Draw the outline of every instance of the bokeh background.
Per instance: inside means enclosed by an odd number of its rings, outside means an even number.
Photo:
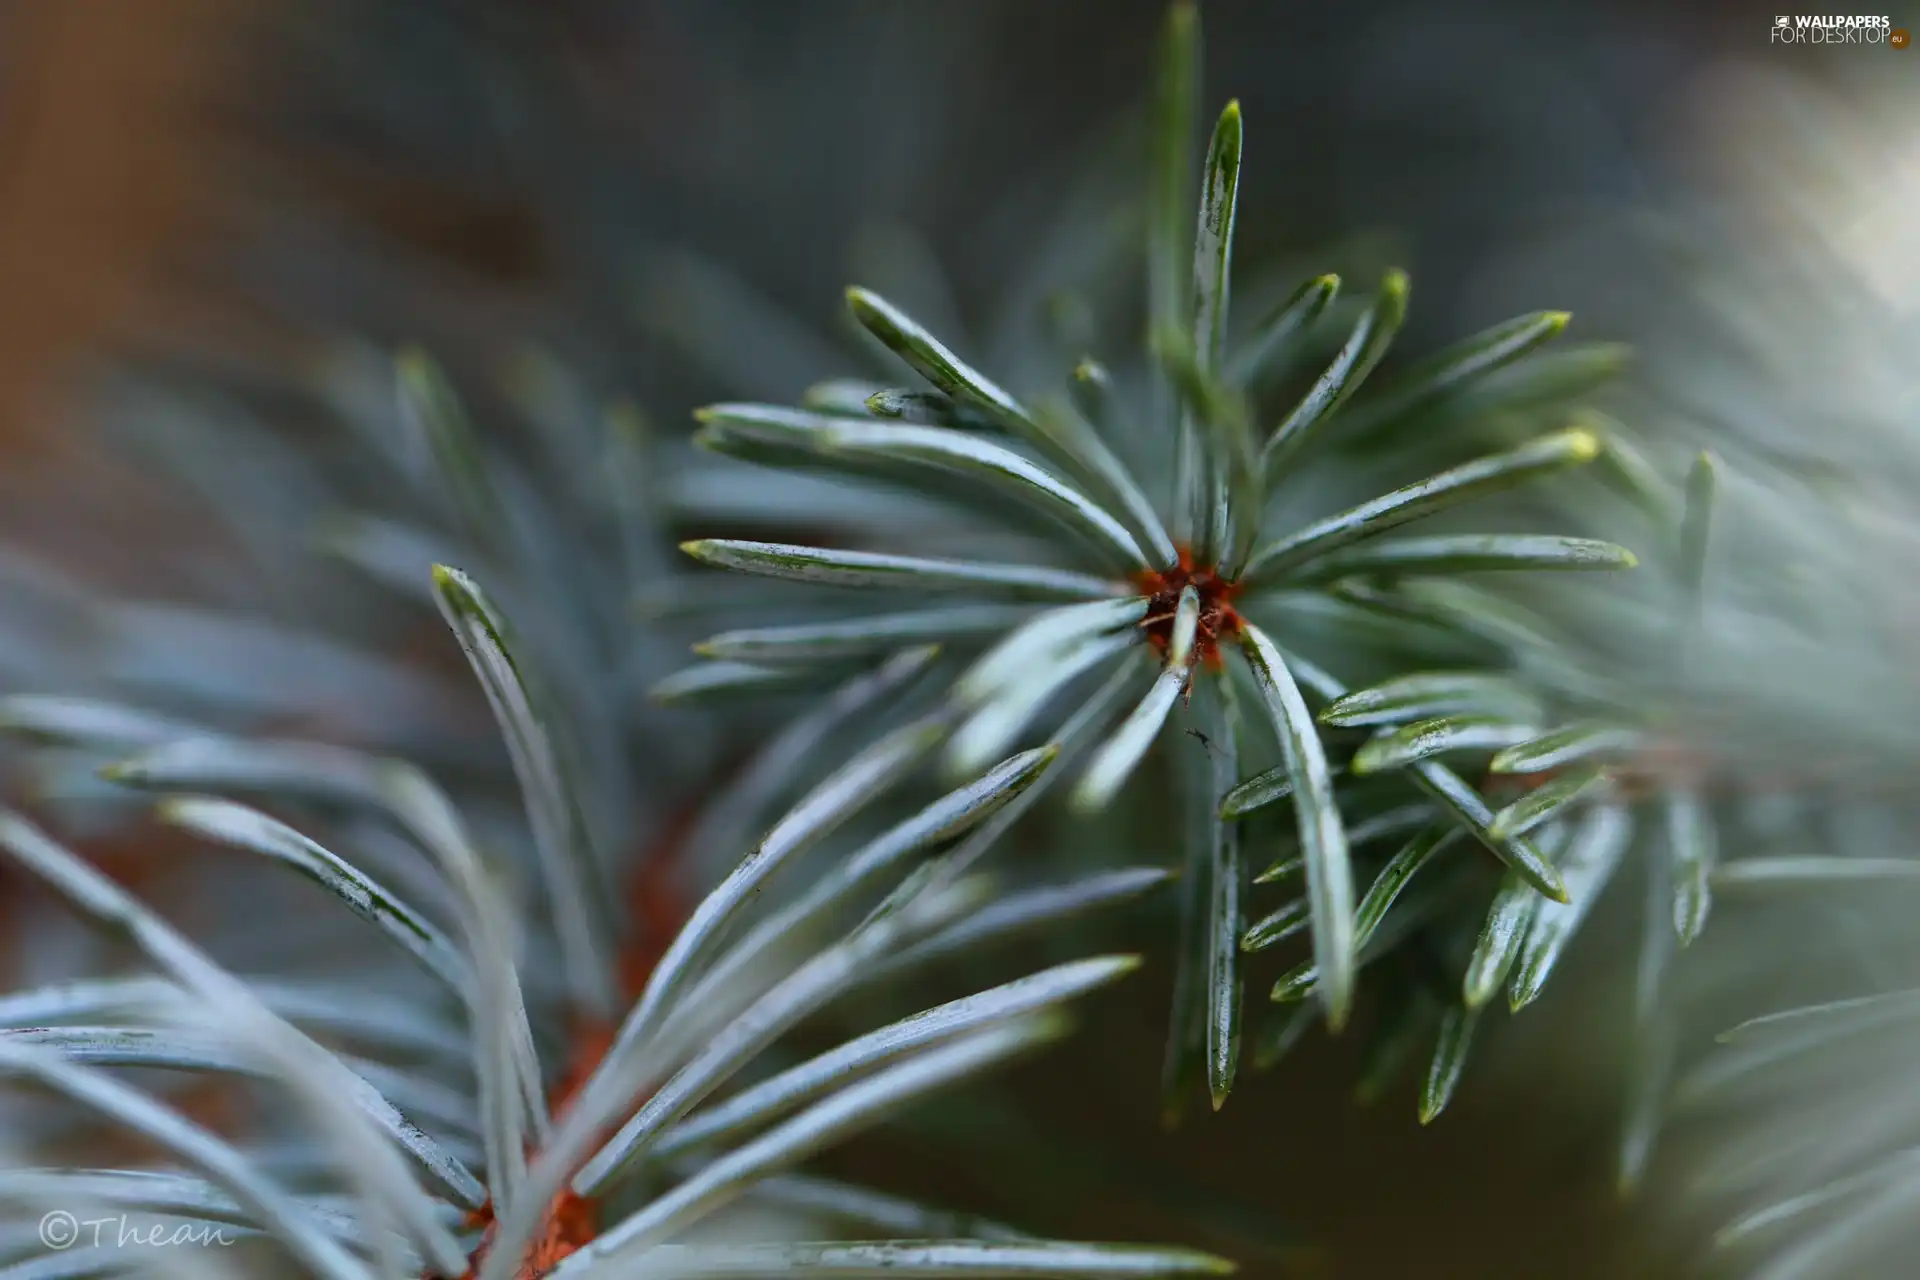
[[[713,391],[717,361],[757,359],[757,325],[788,315],[802,346],[830,328],[842,287],[873,254],[927,253],[945,265],[953,310],[978,320],[1042,240],[1056,254],[1101,233],[1096,219],[1063,232],[1050,209],[1129,188],[1133,123],[1162,6],[1152,0],[521,2],[506,0],[12,0],[0,15],[0,530],[92,577],[122,585],[177,572],[208,523],[190,498],[143,482],[140,465],[95,430],[130,372],[162,370],[191,405],[251,398],[332,334],[430,345],[458,371],[489,368],[531,341],[561,352],[602,391],[631,393],[669,430]],[[1421,347],[1525,309],[1569,308],[1579,337],[1639,341],[1651,378],[1670,374],[1676,318],[1701,306],[1687,281],[1720,219],[1774,184],[1841,227],[1848,193],[1881,162],[1891,188],[1920,156],[1876,150],[1920,74],[1920,53],[1769,46],[1770,15],[1746,5],[1456,3],[1305,6],[1207,1],[1207,100],[1240,97],[1250,124],[1239,253],[1274,264],[1354,255],[1406,265],[1418,286],[1409,339]],[[1689,1248],[1659,1184],[1630,1204],[1612,1190],[1616,1100],[1594,1063],[1629,1019],[1620,947],[1577,948],[1554,999],[1493,1040],[1455,1107],[1429,1132],[1415,1126],[1410,1088],[1370,1109],[1348,1101],[1354,1044],[1317,1044],[1214,1116],[1162,1134],[1152,1102],[1165,991],[1150,981],[1101,1000],[1070,1049],[1025,1071],[1021,1113],[998,1121],[1049,1136],[1112,1186],[1058,1231],[1192,1238],[1246,1258],[1251,1274],[1456,1277],[1678,1275]],[[842,1163],[1004,1217],[1039,1190],[979,1126],[955,1118],[961,1142],[857,1147]],[[732,352],[689,351],[674,321],[688,275],[720,261],[756,294]],[[1862,252],[1913,302],[1915,238],[1865,227]],[[755,372],[770,396],[790,396],[820,371],[770,360]],[[1782,105],[1811,101],[1866,124],[1844,139]]]

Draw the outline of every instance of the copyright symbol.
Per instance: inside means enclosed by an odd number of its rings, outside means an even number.
[[[43,1215],[38,1226],[38,1235],[41,1242],[48,1249],[57,1251],[66,1250],[76,1243],[80,1224],[73,1214],[63,1211],[54,1211]]]

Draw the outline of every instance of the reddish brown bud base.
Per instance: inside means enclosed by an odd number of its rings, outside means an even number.
[[[630,889],[630,910],[637,925],[635,942],[624,949],[620,959],[622,991],[629,1003],[637,1000],[660,957],[664,943],[686,918],[683,896],[675,880],[678,851],[691,826],[691,813],[684,813],[669,825],[651,855],[641,860]],[[542,1226],[515,1273],[515,1280],[537,1280],[597,1237],[601,1228],[599,1204],[564,1187],[549,1205]],[[549,1109],[556,1116],[562,1114],[611,1049],[617,1029],[613,1025],[583,1020],[573,1029],[571,1061],[550,1092]],[[491,1203],[469,1217],[468,1227],[487,1229],[464,1280],[473,1280],[491,1245],[496,1224]]]
[[[1177,565],[1165,571],[1148,571],[1135,575],[1133,582],[1150,601],[1141,625],[1151,643],[1163,656],[1170,650],[1174,621],[1181,595],[1188,585],[1195,587],[1200,606],[1194,649],[1196,661],[1211,670],[1218,670],[1222,662],[1219,645],[1238,636],[1243,621],[1231,603],[1242,584],[1222,578],[1214,566],[1197,566],[1190,548],[1179,547]]]

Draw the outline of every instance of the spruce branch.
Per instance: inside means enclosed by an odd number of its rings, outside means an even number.
[[[1221,112],[1202,160],[1194,144],[1199,22],[1192,6],[1174,6],[1159,54],[1151,134],[1145,382],[1115,376],[1111,362],[1091,357],[1062,372],[1069,393],[1027,396],[1006,388],[887,299],[864,287],[848,290],[851,317],[927,387],[841,397],[819,388],[802,407],[726,402],[700,411],[702,446],[742,461],[835,474],[849,483],[911,494],[974,531],[940,542],[1006,547],[1005,560],[919,553],[911,523],[878,548],[700,539],[684,549],[714,568],[882,593],[889,611],[749,635],[779,658],[830,657],[817,640],[911,634],[977,656],[949,688],[968,720],[948,748],[950,766],[964,777],[995,753],[1040,740],[1083,682],[1144,650],[1153,679],[1133,675],[1134,708],[1095,745],[1070,786],[1072,809],[1093,819],[1131,789],[1186,707],[1210,685],[1229,701],[1242,682],[1258,694],[1243,714],[1266,723],[1266,733],[1242,730],[1249,777],[1205,782],[1207,823],[1192,832],[1215,888],[1208,935],[1218,940],[1203,1016],[1175,1010],[1174,1057],[1194,1051],[1186,1027],[1208,1027],[1214,1104],[1225,1101],[1237,1057],[1242,920],[1237,888],[1238,819],[1260,804],[1290,803],[1296,812],[1318,1001],[1335,1029],[1349,1017],[1361,954],[1346,817],[1336,787],[1376,769],[1402,769],[1437,753],[1512,745],[1538,735],[1540,724],[1522,719],[1371,743],[1359,752],[1317,724],[1307,699],[1325,697],[1291,645],[1337,653],[1349,638],[1305,622],[1304,598],[1335,605],[1348,584],[1454,573],[1631,568],[1634,555],[1599,539],[1507,534],[1382,538],[1385,533],[1597,459],[1602,438],[1578,426],[1455,467],[1330,517],[1287,524],[1294,481],[1317,448],[1352,430],[1376,433],[1518,370],[1567,324],[1565,312],[1539,312],[1492,328],[1372,386],[1407,312],[1407,276],[1390,271],[1324,370],[1275,416],[1262,418],[1271,369],[1297,360],[1339,288],[1334,276],[1311,279],[1246,339],[1229,324],[1234,232],[1247,131],[1237,102]],[[1550,897],[1565,895],[1550,862],[1447,773],[1418,773],[1443,823],[1462,823]],[[722,633],[696,648],[730,660],[742,641]],[[914,613],[904,606],[931,594],[970,601]],[[1039,606],[994,625],[993,600]],[[1282,747],[1280,767],[1261,773],[1267,741]],[[1276,923],[1258,934],[1262,948],[1289,930]],[[1016,505],[1046,516],[1044,525],[1011,514]],[[1217,723],[1202,738],[1223,751]],[[1171,493],[1141,477],[1172,477]],[[1137,403],[1121,388],[1151,388]]]

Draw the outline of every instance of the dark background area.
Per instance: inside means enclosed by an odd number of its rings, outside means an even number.
[[[987,290],[1021,228],[1009,225],[1009,194],[1036,191],[1072,169],[1138,100],[1162,6],[1142,0],[1024,3],[564,3],[209,0],[105,0],[85,5],[17,3],[0,8],[0,268],[5,330],[0,418],[11,432],[55,412],[33,387],[58,386],[85,356],[124,343],[198,335],[241,298],[292,325],[339,320],[386,337],[441,325],[542,327],[599,349],[609,376],[644,377],[651,399],[673,400],[672,369],[647,358],[628,288],[633,260],[649,246],[694,245],[809,320],[832,313],[853,227],[891,218],[920,232],[948,265],[964,301]],[[1303,253],[1354,232],[1387,232],[1421,285],[1415,324],[1442,332],[1455,308],[1495,311],[1501,300],[1469,296],[1486,256],[1556,218],[1667,195],[1689,176],[1671,144],[1698,72],[1718,57],[1806,57],[1766,46],[1766,16],[1732,5],[1378,4],[1328,7],[1216,2],[1205,5],[1209,103],[1241,97],[1251,130],[1241,232],[1245,256]],[[260,313],[230,313],[220,341],[264,340]]]

